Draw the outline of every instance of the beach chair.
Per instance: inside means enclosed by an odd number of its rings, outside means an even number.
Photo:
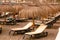
[[[55,40],[60,40],[60,29],[59,27],[59,31],[57,35]]]
[[[25,33],[24,38],[23,36],[23,40],[27,34],[29,36],[32,37],[36,37],[47,36],[48,34],[48,32],[44,32],[44,31],[47,27],[47,25],[42,24],[35,30],[37,31]]]
[[[16,32],[17,34],[20,33],[18,34],[23,33],[30,31],[31,30],[30,27],[34,24],[31,22],[30,21],[27,25],[21,28],[12,28],[10,32],[9,31],[9,35],[13,30],[13,33],[14,31],[13,36]]]
[[[16,19],[16,22],[23,22],[27,21],[27,18],[19,18],[21,19]]]
[[[56,22],[54,17],[50,17],[52,18],[46,19],[44,20],[44,24],[48,25],[48,28],[51,28],[55,22]]]
[[[6,25],[15,25],[16,24],[16,20],[13,18],[8,18],[6,21]]]
[[[9,12],[4,13],[4,11],[1,15],[1,17],[7,17],[9,14]]]

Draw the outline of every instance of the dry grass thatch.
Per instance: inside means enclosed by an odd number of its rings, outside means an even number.
[[[54,15],[55,14],[58,12],[59,8],[58,6],[53,6],[51,5],[50,7],[46,5],[45,6],[37,7],[32,7],[26,8],[21,11],[20,11],[19,15],[20,13],[20,17],[25,17],[30,18],[28,17],[33,17],[33,13],[34,15],[34,17],[38,17],[39,16],[45,18],[47,18],[49,15],[50,14]],[[57,9],[57,7],[58,7],[58,8]]]

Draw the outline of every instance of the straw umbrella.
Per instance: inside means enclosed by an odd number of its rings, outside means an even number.
[[[4,12],[5,15],[6,13],[7,12],[13,12],[15,10],[11,7],[13,6],[5,5],[1,5],[4,6],[0,8],[0,11]],[[5,16],[5,20],[6,22],[6,18]]]
[[[52,9],[53,10],[52,15],[53,17],[54,15],[55,14],[58,12],[58,9],[55,4],[51,5],[53,4],[49,4],[45,1],[44,0],[45,4],[46,5]]]
[[[19,17],[32,17],[33,19],[33,26],[34,24],[34,18],[37,17],[38,17],[38,15],[43,18],[46,18],[47,17],[46,14],[44,14],[43,10],[39,7],[28,7],[30,8],[26,8],[20,11],[21,16]]]
[[[50,14],[52,14],[52,16],[57,12],[59,11],[57,10],[58,8],[53,5],[49,4],[48,4],[45,0],[43,4],[43,2],[39,2],[39,0],[30,0],[34,2],[32,3],[34,3],[41,8],[42,5],[48,6],[52,11]],[[49,13],[49,12],[48,11],[48,13]]]
[[[19,17],[19,11],[20,11],[24,8],[20,5],[13,5],[12,7],[15,9],[14,14],[14,18],[16,13],[17,14],[18,14]]]

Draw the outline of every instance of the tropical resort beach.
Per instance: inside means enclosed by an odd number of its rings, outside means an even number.
[[[60,40],[60,0],[0,0],[0,40]]]

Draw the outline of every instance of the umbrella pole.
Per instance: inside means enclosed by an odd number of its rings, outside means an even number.
[[[18,17],[18,21],[20,16],[19,13],[19,9],[17,13]]]
[[[16,13],[17,16],[18,14],[18,19],[20,15],[19,14],[19,8]]]
[[[35,24],[34,21],[34,12],[33,14],[33,28]]]
[[[6,15],[6,12],[3,14]],[[5,16],[5,20],[6,22],[6,18]]]
[[[17,12],[18,17],[19,19],[19,8]]]
[[[19,13],[19,17],[21,18],[21,13]]]
[[[4,21],[5,19],[4,23],[6,24],[6,16],[5,18]],[[6,15],[6,12],[4,12],[4,15]]]
[[[14,11],[13,17],[15,20],[15,13]]]

